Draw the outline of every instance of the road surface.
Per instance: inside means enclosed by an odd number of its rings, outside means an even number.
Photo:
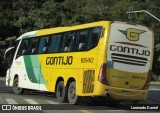
[[[1,110],[0,109],[0,113],[13,113],[11,112],[18,113],[76,113],[118,113],[133,113],[137,112],[144,113],[149,112],[147,113],[154,112],[160,112],[159,110],[134,110],[128,110],[129,107],[129,109],[131,108],[130,103],[125,102],[120,105],[116,107],[111,107],[107,105],[96,101],[97,102],[93,104],[88,100],[86,100],[78,105],[70,105],[67,103],[60,103],[58,102],[53,94],[49,94],[44,92],[34,91],[27,91],[22,95],[15,95],[13,92],[11,87],[7,87],[6,88],[4,79],[0,79],[0,102],[1,106],[0,108],[2,109],[2,104],[3,105],[11,105],[12,111],[6,110]],[[149,96],[147,101],[140,103],[144,105],[139,105],[141,106],[145,105],[151,107],[153,104],[160,107],[160,85],[158,84],[151,84],[150,87],[149,92]],[[36,107],[38,111],[34,110],[34,112],[32,109],[34,109],[36,109]],[[3,106],[4,107],[3,109],[7,106]],[[33,108],[29,108],[29,107],[33,107]],[[28,109],[25,111],[24,109]],[[30,111],[27,110],[31,109]],[[22,111],[20,110],[23,109]]]

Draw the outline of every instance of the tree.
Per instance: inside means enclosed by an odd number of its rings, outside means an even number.
[[[83,10],[83,14],[84,12],[86,22],[91,22],[95,21],[108,19],[109,21],[110,17],[109,13],[108,11],[112,2],[110,1],[112,0],[87,0],[87,3]]]
[[[4,58],[4,54],[7,47],[8,49],[9,45],[10,47],[12,43],[16,38],[14,35],[13,37],[9,37],[4,40],[5,41],[0,41],[0,60],[1,64],[0,65],[1,75],[0,76],[5,76],[6,69],[7,65],[7,62]]]
[[[79,1],[75,0],[64,0],[66,1],[62,3],[61,16],[62,20],[61,24],[65,26],[68,25],[74,25],[82,23],[86,22],[85,21],[84,19],[83,8],[86,4],[86,0],[77,0]]]
[[[46,1],[38,11],[36,10],[32,10],[30,11],[30,15],[28,16],[32,17],[32,19],[34,22],[34,24],[38,29],[47,28],[59,26],[61,22],[61,10],[60,3],[58,3],[52,0],[47,0],[49,1]]]

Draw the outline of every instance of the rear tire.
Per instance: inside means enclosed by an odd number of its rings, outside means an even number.
[[[19,87],[19,82],[18,78],[15,78],[13,82],[13,92],[18,95],[22,94],[24,91],[24,89]]]
[[[59,81],[56,88],[56,96],[58,101],[62,103],[67,102],[67,99],[66,90],[64,86],[64,81]]]
[[[70,104],[78,104],[80,101],[80,97],[76,95],[76,85],[75,81],[74,81],[70,83],[68,90],[68,100]]]

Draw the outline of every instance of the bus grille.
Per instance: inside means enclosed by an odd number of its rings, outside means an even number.
[[[86,93],[93,93],[94,89],[94,85],[95,75],[95,70],[86,70],[85,72],[84,70],[83,77],[83,91],[81,92]]]
[[[111,55],[112,61],[116,62],[130,65],[145,66],[146,65],[148,60],[147,59],[147,58],[135,56],[130,55],[126,55],[122,54],[112,53]]]

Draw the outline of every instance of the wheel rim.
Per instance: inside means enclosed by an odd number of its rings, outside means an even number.
[[[60,86],[58,88],[58,97],[62,98],[63,96],[63,88],[64,87]]]
[[[76,96],[75,91],[75,87],[72,86],[70,89],[70,93],[69,91],[70,95],[69,93],[71,99],[74,99]]]
[[[16,90],[20,90],[19,85],[18,87],[18,82],[15,82],[14,89]]]

